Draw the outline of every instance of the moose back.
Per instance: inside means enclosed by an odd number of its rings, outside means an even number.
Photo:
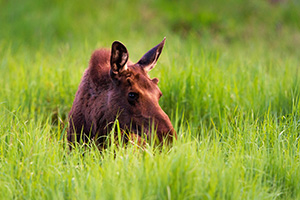
[[[162,51],[165,41],[165,37],[164,40],[150,50],[136,63],[129,62],[129,55],[125,46],[121,43],[117,41],[113,42],[111,50],[103,49],[96,50],[92,55],[88,67],[84,73],[73,103],[69,116],[69,126],[67,136],[69,142],[95,140],[99,144],[103,144],[115,120],[118,119],[121,130],[124,135],[134,134],[138,137],[153,138],[151,134],[156,133],[155,137],[161,142],[165,140],[171,140],[177,137],[173,127],[167,114],[163,111],[158,102],[162,94],[158,86],[158,78],[150,79],[148,73],[155,65]]]

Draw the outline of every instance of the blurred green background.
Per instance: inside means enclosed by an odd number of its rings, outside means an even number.
[[[196,0],[188,1],[156,1],[152,0],[140,1],[88,1],[84,2],[78,1],[9,1],[1,0],[1,38],[16,45],[20,44],[35,47],[51,45],[55,42],[68,43],[109,44],[111,39],[130,40],[127,38],[135,38],[137,42],[148,39],[154,40],[170,35],[176,35],[182,39],[196,39],[199,48],[212,42],[230,45],[240,42],[244,42],[249,45],[251,40],[263,40],[270,45],[274,45],[280,40],[290,38],[290,43],[286,44],[286,51],[290,46],[299,44],[299,38],[298,34],[299,28],[299,2],[295,0],[251,0],[207,1]]]
[[[0,199],[209,199],[300,199],[299,135],[300,131],[300,71],[300,0],[229,0],[225,1],[185,0],[121,0],[50,1],[42,0],[0,0]],[[102,47],[110,48],[113,41],[118,40],[126,45],[131,60],[135,62],[148,50],[160,42],[164,37],[168,38],[156,67],[149,74],[160,79],[159,86],[164,94],[159,103],[169,116],[178,134],[178,140],[171,149],[158,150],[152,147],[140,152],[133,146],[115,149],[114,146],[100,154],[97,150],[80,145],[72,153],[63,147],[67,123],[67,115],[72,105],[76,91],[91,54],[96,49]]]

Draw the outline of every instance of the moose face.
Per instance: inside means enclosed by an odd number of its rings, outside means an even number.
[[[108,107],[114,110],[118,109],[118,118],[121,128],[125,130],[128,130],[138,135],[146,134],[148,138],[152,137],[150,132],[156,132],[157,137],[161,141],[165,138],[169,138],[176,137],[176,133],[171,123],[169,118],[159,105],[159,100],[163,94],[158,87],[158,78],[150,79],[148,73],[155,65],[160,55],[165,42],[165,38],[161,43],[156,46],[146,53],[138,62],[134,64],[128,61],[128,52],[125,46],[119,42],[114,42],[112,46],[110,62],[111,68],[109,73],[113,83],[108,93]]]

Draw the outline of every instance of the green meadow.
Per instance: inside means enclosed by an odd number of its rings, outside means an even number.
[[[230,0],[226,1],[184,0],[164,0],[128,1],[104,0],[68,1],[0,0],[0,199],[208,199],[300,199],[300,49],[300,3],[296,0]],[[66,146],[67,115],[72,105],[76,91],[91,54],[96,49],[102,47],[110,48],[113,41],[118,40],[126,45],[131,61],[136,62],[147,51],[161,41],[166,36],[166,43],[156,67],[150,72],[150,76],[160,78],[159,86],[163,94],[160,104],[170,118],[178,134],[178,140],[170,147],[159,147],[149,144],[144,150],[132,145],[110,145],[104,152],[99,152],[93,143],[87,146],[79,145],[71,152]]]

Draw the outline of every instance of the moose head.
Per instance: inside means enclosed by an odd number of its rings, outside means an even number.
[[[129,61],[129,55],[127,49],[122,43],[117,41],[113,42],[112,47],[110,52],[102,49],[95,51],[91,58],[90,65],[84,75],[76,95],[70,114],[70,125],[68,135],[69,141],[72,141],[72,134],[76,133],[76,137],[82,129],[86,136],[97,137],[107,135],[108,129],[114,120],[118,119],[120,127],[124,132],[135,135],[139,137],[145,137],[149,139],[156,137],[161,143],[165,140],[169,141],[177,136],[168,116],[162,109],[159,104],[159,100],[162,94],[158,86],[158,78],[151,79],[147,73],[154,68],[165,44],[165,37],[164,40],[150,50],[136,63]],[[83,109],[81,105],[85,105]]]

